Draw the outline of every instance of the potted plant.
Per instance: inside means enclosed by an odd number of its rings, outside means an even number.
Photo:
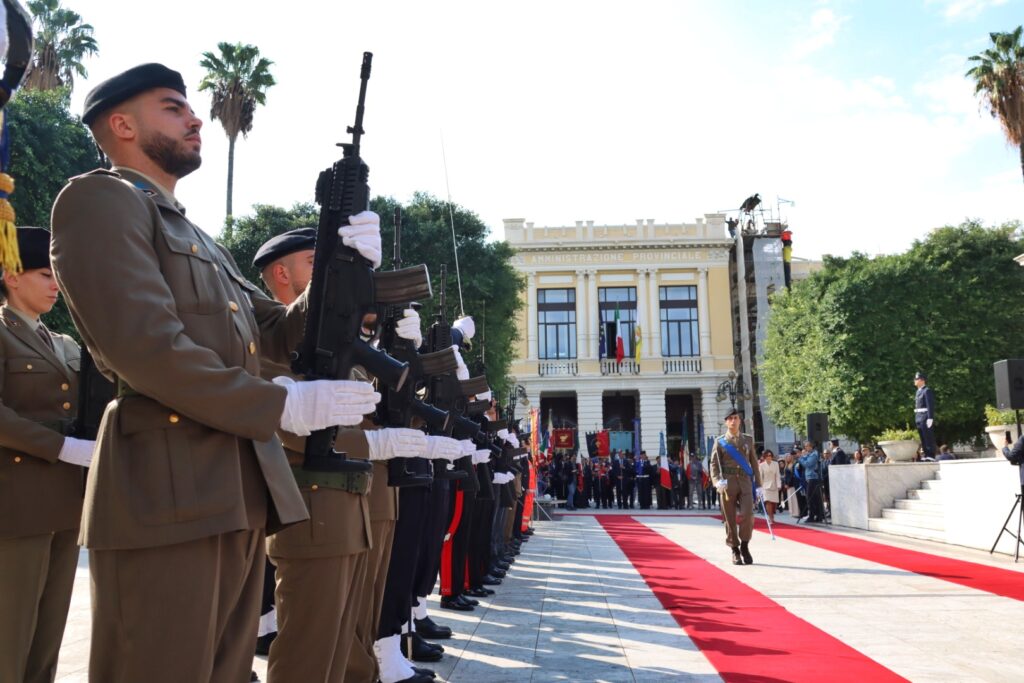
[[[1008,431],[1011,435],[1011,439],[1016,437],[1017,432],[1015,411],[1011,410],[999,410],[991,405],[985,405],[985,411],[987,426],[985,430],[988,435],[991,442],[998,452],[1003,446]]]
[[[891,428],[884,431],[874,439],[886,454],[888,461],[895,462],[912,462],[918,450],[917,431],[906,426],[902,429]]]

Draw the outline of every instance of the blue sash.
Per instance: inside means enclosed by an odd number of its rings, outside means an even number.
[[[747,459],[731,444],[727,442],[724,436],[718,438],[718,444],[736,463],[740,465],[747,475],[753,478],[754,476],[752,469]]]

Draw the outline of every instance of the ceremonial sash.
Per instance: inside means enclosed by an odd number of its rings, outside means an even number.
[[[718,438],[718,444],[736,463],[740,465],[747,475],[753,479],[754,475],[751,467],[748,461],[733,445],[726,441],[725,436]]]

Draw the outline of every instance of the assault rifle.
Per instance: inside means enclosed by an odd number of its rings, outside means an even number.
[[[409,375],[402,387],[396,390],[384,386],[377,412],[379,420],[387,426],[411,428],[415,426],[414,421],[424,425],[431,434],[443,434],[449,429],[451,414],[425,403],[417,397],[416,392],[432,375],[454,372],[457,368],[456,357],[450,348],[427,354],[419,354],[412,342],[398,336],[396,329],[405,309],[411,307],[418,310],[421,306],[415,301],[432,296],[427,266],[423,265],[403,269],[401,257],[401,208],[395,207],[394,271],[374,274],[378,285],[388,281],[387,289],[394,294],[387,303],[378,299],[378,304],[383,304],[383,313],[380,319],[380,346],[394,358],[409,365]],[[388,462],[388,485],[394,487],[403,486],[428,485],[432,479],[430,464],[423,458],[396,458]]]
[[[344,245],[338,234],[338,229],[348,223],[348,218],[367,209],[369,205],[368,167],[359,156],[366,88],[371,68],[372,54],[366,51],[363,55],[360,86],[355,124],[346,130],[352,135],[352,142],[339,144],[343,150],[343,157],[318,176],[315,199],[321,205],[315,248],[312,281],[309,289],[305,333],[292,362],[292,371],[308,380],[329,379],[348,379],[354,366],[362,366],[383,384],[400,390],[408,373],[408,366],[372,347],[361,335],[365,320],[372,323],[376,303],[382,296],[376,289],[372,264],[353,248]],[[307,437],[303,469],[315,471],[365,471],[371,468],[370,462],[350,460],[333,448],[337,427],[314,432]]]
[[[81,352],[78,391],[78,410],[69,432],[71,437],[88,440],[96,440],[104,412],[108,403],[116,398],[116,386],[99,372],[92,357],[87,348],[83,344]]]

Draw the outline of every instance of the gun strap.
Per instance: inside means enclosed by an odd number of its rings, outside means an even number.
[[[300,466],[292,466],[291,468],[297,484],[300,488],[307,488],[315,491],[319,488],[324,488],[343,491],[358,495],[364,495],[369,491],[372,480],[372,472],[315,472],[304,469]]]
[[[119,376],[116,376],[116,389],[117,387],[116,396],[118,398],[123,398],[131,396],[140,396],[139,392],[136,391]]]

